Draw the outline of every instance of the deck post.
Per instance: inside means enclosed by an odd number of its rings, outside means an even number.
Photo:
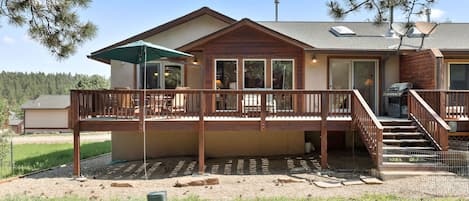
[[[263,93],[261,95],[261,108],[260,119],[261,117],[260,126],[260,131],[263,132],[265,131],[266,125],[266,95],[267,94]]]
[[[73,157],[73,176],[77,177],[81,176],[80,167],[80,138],[79,117],[79,99],[78,95],[76,91],[71,91],[71,109],[70,111],[72,119],[73,124],[71,126],[73,129],[73,145],[74,150]]]
[[[205,99],[205,95],[202,91],[198,94],[200,94],[200,107],[199,122],[198,141],[198,158],[199,164],[198,168],[199,170],[199,174],[202,175],[204,174],[205,160],[205,126],[204,117],[206,104]]]
[[[327,121],[329,102],[329,96],[328,98],[329,93],[325,92],[322,92],[321,95],[322,100],[321,109],[321,137],[320,135],[321,143],[321,168],[325,169],[328,167],[327,162],[328,164],[327,155]]]

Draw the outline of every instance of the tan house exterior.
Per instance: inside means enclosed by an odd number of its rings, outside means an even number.
[[[141,66],[114,60],[98,60],[111,65],[111,89],[128,88],[132,90],[100,91],[72,91],[72,121],[77,146],[80,130],[112,130],[112,160],[140,160],[142,156],[143,139],[141,121],[147,122],[147,157],[190,156],[198,155],[203,168],[204,157],[290,155],[304,154],[306,142],[311,142],[320,151],[322,167],[327,167],[327,150],[333,147],[346,148],[353,145],[350,133],[361,133],[362,141],[359,146],[366,147],[377,164],[381,166],[381,145],[383,128],[375,116],[386,115],[386,102],[382,92],[394,83],[411,81],[420,89],[448,89],[451,76],[448,69],[452,62],[463,62],[469,60],[469,46],[461,43],[447,42],[445,36],[454,29],[468,29],[469,24],[441,24],[430,37],[425,38],[425,45],[419,49],[421,37],[407,36],[400,51],[392,47],[399,43],[398,37],[386,37],[387,26],[377,26],[366,22],[257,22],[247,19],[236,20],[205,7],[191,13],[95,52],[101,52],[131,42],[142,40],[192,54],[195,58],[148,61],[151,70],[144,78]],[[128,93],[135,97],[140,97],[139,102],[145,101],[141,94],[143,79],[147,79],[147,87],[158,99],[154,105],[159,105],[167,97],[172,98],[174,106],[179,87],[191,88],[183,92],[187,98],[184,111],[180,113],[152,108],[155,114],[143,115],[139,107],[131,107],[124,115],[113,112],[116,106],[102,106],[102,97],[119,97],[117,102],[125,96],[119,94]],[[246,108],[258,90],[259,113],[250,118]],[[331,29],[344,26],[354,31],[353,35],[333,34]],[[116,118],[115,122],[98,119],[101,117]],[[445,135],[447,125],[442,123],[441,135]],[[445,142],[446,136],[441,138],[443,149],[447,149]],[[176,81],[170,76],[177,71]],[[131,120],[119,120],[123,115]],[[453,36],[467,40],[462,35]],[[80,165],[77,159],[75,165]]]
[[[49,132],[70,132],[69,123],[70,99],[69,95],[40,95],[37,99],[31,100],[22,105],[22,109],[24,112],[24,133]]]

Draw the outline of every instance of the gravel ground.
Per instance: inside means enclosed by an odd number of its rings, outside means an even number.
[[[73,135],[69,133],[65,133],[67,134],[46,134],[48,135],[40,134],[22,135],[13,137],[13,143],[16,144],[44,144],[67,143],[72,143],[73,141]],[[98,133],[82,133],[80,137],[81,142],[101,142],[109,140],[111,140],[111,134],[108,132],[100,132]]]
[[[278,184],[273,181],[279,178],[285,178],[287,174],[249,175],[229,175],[211,174],[210,176],[219,178],[220,184],[212,186],[186,187],[180,188],[173,187],[176,181],[195,177],[191,176],[166,177],[161,179],[141,180],[135,179],[131,180],[121,179],[94,179],[90,178],[84,182],[79,182],[71,179],[71,166],[65,166],[53,170],[44,172],[10,182],[0,184],[0,197],[7,195],[20,195],[54,197],[77,196],[92,199],[133,198],[144,198],[148,192],[157,191],[167,191],[169,198],[180,198],[192,195],[197,195],[203,198],[215,200],[230,200],[235,198],[276,197],[280,196],[300,198],[313,197],[356,197],[366,194],[391,194],[403,197],[422,198],[445,196],[469,198],[469,178],[451,176],[415,177],[386,181],[380,185],[368,185],[346,186],[328,189],[319,188],[309,182],[299,183]],[[82,162],[82,171],[85,175],[92,174],[98,169],[108,170],[110,161],[110,154]],[[296,178],[303,178],[313,181],[337,181],[331,177],[319,176],[314,173],[288,174]],[[126,188],[111,187],[112,182],[128,183],[134,186]]]

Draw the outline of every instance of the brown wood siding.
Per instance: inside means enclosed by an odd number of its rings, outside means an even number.
[[[423,51],[406,55],[402,55],[400,59],[400,82],[409,82],[413,83],[414,88],[421,89],[436,89],[436,59],[433,54],[431,50]]]
[[[214,59],[222,59],[227,58],[234,59],[238,59],[238,70],[241,70],[242,66],[242,59],[246,59],[250,58],[257,59],[266,59],[266,74],[270,75],[270,68],[271,59],[295,59],[295,85],[297,89],[304,89],[304,73],[303,50],[300,48],[287,43],[269,35],[261,32],[250,27],[241,27],[239,29],[226,34],[207,43],[201,47],[196,47],[203,49],[205,59],[204,72],[204,88],[208,89],[212,89],[214,85]],[[270,86],[270,79],[268,76],[266,86]],[[243,79],[239,79],[238,82],[241,83]]]

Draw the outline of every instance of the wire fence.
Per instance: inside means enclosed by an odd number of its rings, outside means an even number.
[[[11,175],[12,175],[14,168],[13,151],[12,136],[13,136],[11,132],[7,130],[0,130],[0,179],[5,178]]]
[[[426,176],[419,177],[423,183],[422,188],[420,191],[431,196],[443,197],[450,196],[469,196],[469,149],[464,150],[436,151],[411,151],[406,154],[410,156],[409,161],[416,164],[421,168],[425,170],[436,172],[437,173]]]

